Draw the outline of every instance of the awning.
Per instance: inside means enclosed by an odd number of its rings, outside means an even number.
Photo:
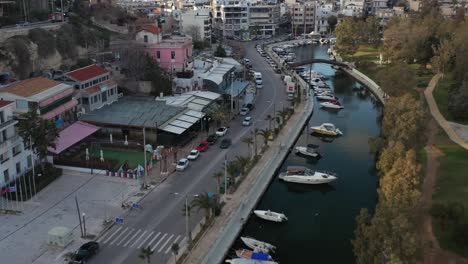
[[[50,147],[47,149],[51,152],[55,154],[59,154],[68,148],[84,139],[85,138],[94,133],[101,128],[82,121],[78,121],[63,130],[59,134],[59,138],[55,141],[56,146],[55,149]]]
[[[179,135],[183,133],[204,116],[204,113],[197,111],[193,110],[189,110],[178,116],[176,118],[172,120],[166,125],[160,128],[161,130]]]
[[[78,104],[78,102],[76,99],[72,99],[72,100],[66,103],[43,115],[42,116],[43,119],[51,119],[72,108]]]

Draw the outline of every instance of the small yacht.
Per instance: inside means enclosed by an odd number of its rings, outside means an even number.
[[[341,136],[343,133],[337,128],[336,128],[334,124],[330,123],[324,123],[319,126],[314,126],[310,128],[312,131],[313,132],[320,134],[332,136]]]
[[[322,184],[329,183],[337,179],[336,174],[330,172],[320,171],[314,171],[302,166],[288,166],[287,171],[280,173],[279,178],[286,182],[298,183],[305,184]]]
[[[278,264],[278,262],[270,261],[261,261],[252,259],[238,258],[234,258],[236,259],[232,259],[226,260],[226,263],[237,264]]]
[[[279,222],[287,221],[288,219],[284,214],[270,211],[271,210],[253,210],[254,214],[260,218],[270,221]]]
[[[295,151],[297,155],[303,155],[303,156],[316,158],[320,156],[320,155],[317,151],[317,150],[319,146],[317,145],[311,144],[307,144],[307,146],[299,146],[295,147]]]
[[[338,109],[342,109],[345,107],[343,106],[342,106],[338,100],[331,100],[333,101],[329,101],[320,103],[320,106],[323,108]]]
[[[250,248],[256,251],[266,253],[271,252],[275,252],[273,251],[277,248],[273,245],[250,237],[240,237],[244,244]]]
[[[236,252],[236,256],[240,258],[256,260],[262,261],[266,261],[273,260],[271,256],[267,253],[256,252],[251,250],[245,249],[240,249],[235,251]]]
[[[315,97],[319,100],[331,101],[336,100],[337,100],[337,96],[336,98],[333,94],[327,93],[320,93]]]

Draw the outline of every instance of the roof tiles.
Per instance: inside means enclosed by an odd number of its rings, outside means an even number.
[[[106,73],[108,73],[108,71],[94,64],[88,66],[69,72],[65,74],[78,81],[84,81],[97,77]]]

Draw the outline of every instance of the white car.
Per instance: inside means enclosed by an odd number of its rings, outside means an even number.
[[[195,160],[199,157],[200,153],[198,150],[194,149],[195,150],[191,150],[191,151],[187,157],[188,160]]]
[[[240,115],[243,115],[244,116],[248,114],[249,113],[249,109],[244,107],[244,109],[243,107],[240,111]]]
[[[242,123],[243,126],[250,126],[252,122],[252,118],[250,117],[245,117]]]
[[[183,171],[187,168],[189,164],[189,160],[184,158],[185,159],[180,159],[177,164],[176,166],[176,170],[179,171]]]
[[[228,130],[228,128],[226,127],[221,127],[216,131],[216,135],[220,137],[225,136]]]

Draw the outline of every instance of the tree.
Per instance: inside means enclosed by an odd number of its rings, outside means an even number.
[[[272,121],[274,121],[274,117],[272,115],[268,114],[265,119],[265,120],[269,122],[269,128],[271,131],[272,127],[271,125]]]
[[[416,79],[410,68],[406,63],[400,62],[401,63],[396,63],[379,71],[377,75],[377,81],[381,84],[381,88],[389,95],[395,97],[407,93],[411,90],[416,87]]]
[[[400,158],[405,156],[405,147],[401,142],[397,141],[390,141],[386,148],[384,148],[379,157],[379,159],[376,166],[380,173],[384,175],[389,172],[392,168],[395,162],[396,161]]]
[[[450,113],[451,113],[455,120],[464,120],[468,119],[468,86],[465,81],[465,83],[459,87],[450,89],[449,91],[448,98],[449,96],[448,105],[448,109]]]
[[[259,35],[260,31],[260,26],[256,24],[254,24],[254,25],[250,27],[250,34],[256,37]]]
[[[180,247],[179,246],[177,243],[173,243],[171,247],[171,250],[175,258],[175,263],[177,263],[177,256],[179,252]]]
[[[277,111],[277,115],[281,118],[281,127],[285,125],[287,116],[289,115],[289,110],[287,109],[283,109],[285,110],[281,110]]]
[[[435,70],[439,73],[444,73],[451,68],[452,63],[454,62],[455,52],[452,42],[448,40],[442,40],[439,45],[440,46],[433,46],[434,54],[434,55],[431,60],[432,65]]]
[[[211,211],[214,205],[213,201],[212,200],[209,196],[207,192],[203,192],[193,199],[191,203],[192,207],[197,208],[197,211],[200,211],[202,208],[205,212],[205,219],[207,220],[209,219],[211,215]]]
[[[55,148],[56,144],[54,143],[59,136],[58,130],[55,124],[50,120],[46,120],[41,117],[37,112],[37,110],[33,109],[28,112],[21,115],[19,124],[18,129],[19,134],[26,143],[31,139],[32,145],[32,149],[35,155],[37,155],[39,158],[42,171],[44,171],[44,162],[48,152],[48,147]]]
[[[251,158],[252,156],[252,150],[251,148],[254,142],[252,137],[247,137],[249,136],[242,138],[242,142],[246,144],[248,148],[249,157]]]
[[[235,159],[236,165],[240,171],[241,175],[245,176],[245,174],[247,166],[249,166],[250,162],[250,159],[247,157],[240,156],[236,156]]]
[[[227,109],[225,107],[221,106],[214,111],[210,113],[211,116],[218,126],[223,125],[227,123],[229,119],[229,113]]]
[[[268,140],[271,135],[272,135],[272,131],[268,129],[261,129],[256,133],[259,135],[263,137],[264,141],[264,146],[268,146]]]
[[[225,49],[221,46],[223,45],[219,44],[216,49],[214,53],[214,56],[217,57],[226,57],[227,55]]]
[[[143,247],[140,251],[139,258],[143,259],[148,264],[152,263],[151,262],[151,257],[154,253],[154,252],[149,245],[148,247],[144,248]]]
[[[152,88],[153,94],[158,95],[162,93],[165,95],[172,95],[172,85],[170,80],[167,76],[163,75],[161,70],[156,60],[150,57],[149,55],[145,54],[144,59],[145,57],[145,69],[143,78],[147,81],[151,81]]]
[[[217,190],[219,195],[221,183],[221,177],[225,176],[223,174],[223,172],[219,171],[215,173],[214,172],[213,176],[217,181]]]
[[[327,18],[327,22],[330,28],[331,33],[332,32],[335,31],[335,27],[336,27],[338,21],[336,16],[332,15]]]
[[[335,32],[337,40],[336,44],[338,52],[343,55],[353,55],[358,49],[360,42],[359,38],[360,34],[360,29],[357,24],[353,18],[345,18],[341,23],[336,26]]]

